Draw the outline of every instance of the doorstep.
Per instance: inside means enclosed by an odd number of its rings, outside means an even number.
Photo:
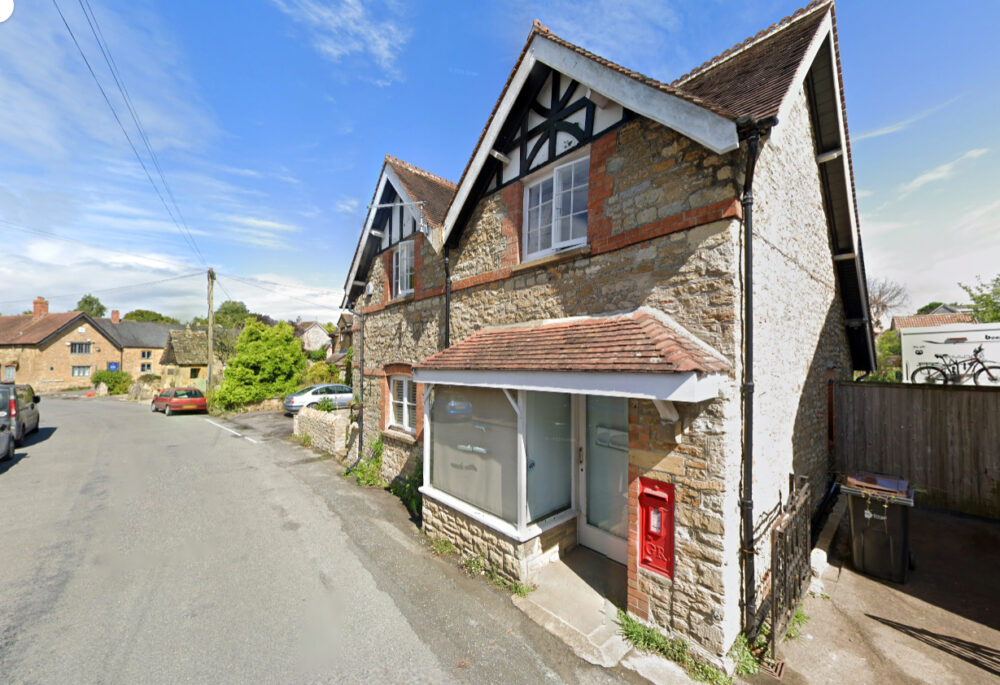
[[[620,634],[617,619],[618,605],[625,606],[627,576],[625,567],[595,552],[579,546],[563,558],[552,562],[539,570],[535,577],[536,589],[525,596],[513,598],[515,605],[541,626],[564,641],[580,657],[593,664],[605,667],[612,667],[618,664],[632,647]]]

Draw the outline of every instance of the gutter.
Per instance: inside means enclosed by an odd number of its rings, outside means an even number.
[[[766,136],[777,122],[777,117],[771,117],[758,121],[749,116],[738,119],[736,123],[742,140],[747,140],[747,163],[742,198],[744,238],[744,270],[743,283],[744,305],[743,353],[743,381],[742,385],[743,419],[742,489],[740,502],[742,530],[741,552],[744,583],[744,630],[751,635],[756,634],[756,618],[757,614],[753,506],[753,400],[754,396],[753,353],[753,233],[752,224],[753,194],[752,190],[755,168],[759,157],[761,137]]]
[[[449,249],[446,244],[443,251],[444,255],[445,285],[444,318],[444,344],[443,349],[450,347],[450,315],[451,293],[450,270]]]

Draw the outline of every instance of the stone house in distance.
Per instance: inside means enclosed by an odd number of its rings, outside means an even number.
[[[196,330],[187,329],[171,331],[159,360],[162,370],[162,379],[163,387],[196,387],[202,390],[206,390],[208,359],[208,338],[206,330]],[[215,368],[221,372],[222,366],[216,359]]]
[[[770,522],[789,497],[790,475],[803,476],[820,492],[828,481],[827,381],[875,368],[833,4],[816,2],[668,85],[632,72],[554,35],[536,22],[457,185],[387,156],[347,280],[345,304],[355,312],[355,386],[363,395],[362,449],[383,437],[383,475],[392,479],[422,465],[423,525],[510,579],[531,583],[541,566],[581,545],[619,562],[628,584],[627,611],[721,664],[753,605],[745,588],[766,591]],[[752,509],[744,506],[743,474],[751,473]],[[753,380],[744,361],[752,330]]]
[[[294,324],[295,336],[302,341],[302,349],[307,352],[327,349],[332,346],[332,340],[331,335],[321,323],[314,321],[302,321]]]

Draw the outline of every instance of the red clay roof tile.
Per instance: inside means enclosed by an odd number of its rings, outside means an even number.
[[[669,373],[687,372],[718,373],[727,371],[730,366],[685,332],[675,330],[648,310],[641,309],[627,314],[579,318],[482,330],[421,362],[416,368],[431,370],[556,371],[564,372]]]
[[[975,320],[970,315],[963,313],[950,313],[946,314],[936,314],[903,316],[893,317],[891,328],[895,330],[906,328],[928,327],[967,323],[975,323]]]

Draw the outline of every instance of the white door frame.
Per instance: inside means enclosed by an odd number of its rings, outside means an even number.
[[[573,417],[575,426],[574,433],[576,445],[575,475],[578,507],[578,544],[594,550],[619,563],[627,564],[628,541],[627,537],[622,538],[588,524],[587,517],[586,468],[587,454],[587,395],[574,395]],[[623,456],[626,460],[625,468],[628,469],[627,453]],[[627,399],[625,403],[626,421],[627,426]]]

